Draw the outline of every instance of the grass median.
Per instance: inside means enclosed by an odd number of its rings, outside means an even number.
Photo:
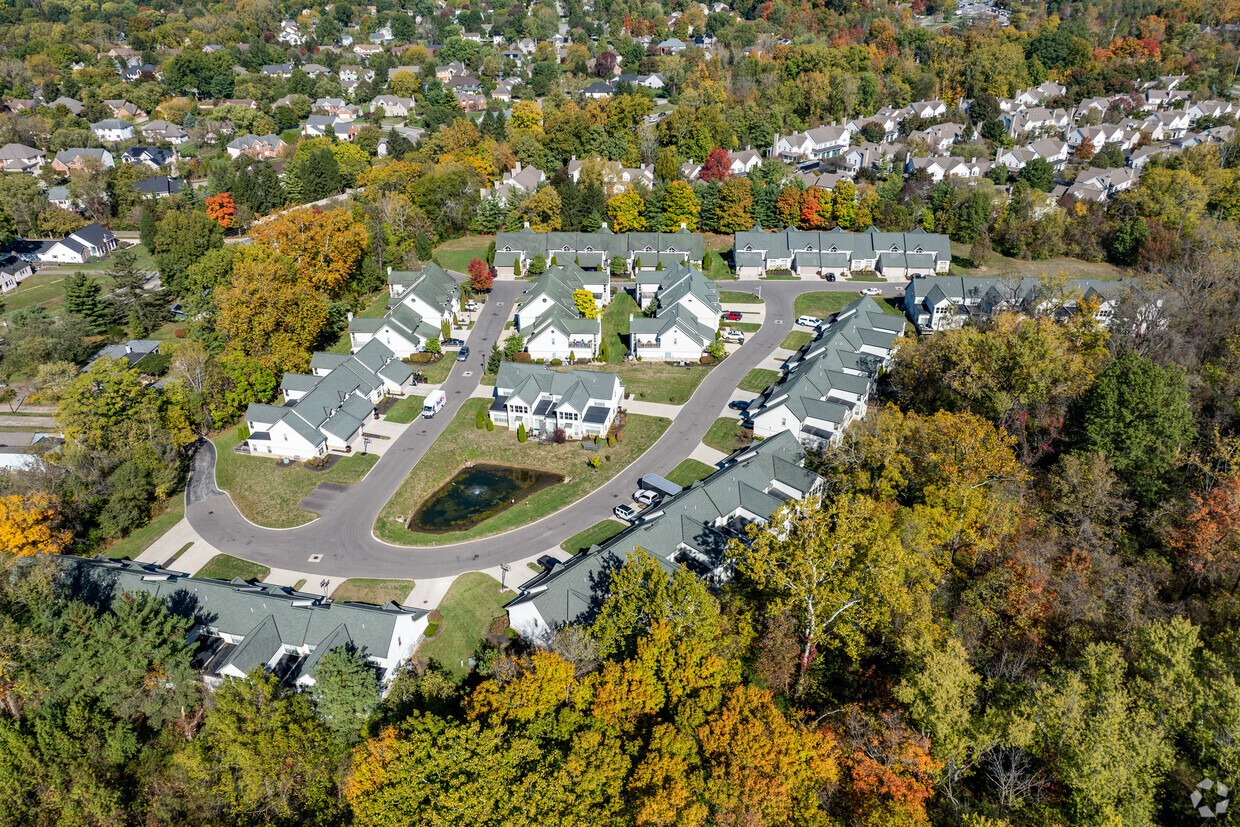
[[[780,346],[782,348],[792,350],[798,350],[813,339],[813,335],[807,332],[798,330],[789,333],[782,342]]]
[[[277,466],[275,459],[261,456],[235,454],[233,448],[239,441],[237,427],[228,430],[214,441],[217,449],[216,478],[218,487],[227,492],[243,516],[258,525],[275,528],[290,528],[311,522],[316,517],[315,513],[298,508],[298,504],[321,482],[349,485],[360,481],[379,459],[375,454],[356,454],[338,459],[332,467],[325,471],[312,470],[300,462],[284,467]]]
[[[583,450],[576,439],[561,445],[518,442],[516,431],[498,427],[492,432],[476,428],[477,410],[488,408],[491,399],[467,399],[458,414],[420,460],[384,508],[376,524],[376,535],[390,543],[415,546],[443,545],[491,536],[534,522],[586,496],[622,471],[657,441],[671,423],[665,418],[628,414],[622,440],[613,447],[601,446],[597,452]],[[404,524],[425,499],[449,481],[462,467],[471,462],[503,465],[547,471],[565,476],[564,482],[536,492],[516,505],[462,531],[438,534],[410,531]],[[603,462],[597,470],[587,467],[587,459],[596,456]]]
[[[397,400],[384,416],[387,421],[397,424],[409,424],[421,415],[425,400],[425,396],[415,396]]]
[[[416,652],[419,657],[428,661],[433,660],[460,679],[471,671],[468,661],[485,641],[493,624],[500,618],[505,618],[503,627],[507,627],[506,614],[502,606],[515,596],[512,592],[505,592],[494,578],[478,572],[462,574],[453,583],[437,609],[443,617],[434,637],[424,642]]]

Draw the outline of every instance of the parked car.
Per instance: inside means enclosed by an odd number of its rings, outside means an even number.
[[[745,412],[750,406],[750,402],[745,400],[733,400],[728,403],[728,409]]]
[[[796,319],[796,324],[803,326],[816,327],[822,324],[822,319],[808,315],[802,315]]]
[[[829,282],[833,282],[837,279],[834,273],[825,273],[825,280]]]
[[[728,330],[721,333],[721,338],[725,340],[734,341],[743,344],[745,340],[744,333],[736,330]]]
[[[550,570],[560,563],[558,559],[550,555],[540,555],[536,560],[536,563],[546,571]]]
[[[644,489],[636,491],[632,496],[632,500],[645,506],[651,506],[656,504],[661,499],[659,493],[649,490]]]
[[[628,504],[622,504],[616,506],[613,510],[613,514],[618,518],[626,522],[634,522],[638,514],[638,509]]]
[[[470,350],[468,346],[462,345],[459,350],[456,359],[461,362],[466,361],[469,355]]]
[[[442,340],[441,345],[443,347],[460,347],[464,346],[464,340],[457,338],[447,338]]]
[[[880,288],[874,287],[869,287],[863,289],[859,291],[861,296],[881,296],[882,292]]]
[[[735,311],[729,311],[722,314],[722,319],[725,321],[740,321],[742,318],[742,313]]]
[[[481,303],[474,301],[468,301],[465,305],[465,309],[469,311],[474,311],[481,310],[483,306]]]

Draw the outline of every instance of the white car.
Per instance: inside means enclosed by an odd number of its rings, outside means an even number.
[[[721,338],[725,340],[734,341],[743,344],[745,340],[744,334],[742,331],[732,330],[728,330],[721,333]]]
[[[633,522],[636,518],[639,510],[628,504],[622,504],[616,506],[613,510],[613,514],[618,518],[626,522]]]
[[[796,319],[796,324],[803,326],[816,327],[822,324],[822,320],[816,317],[806,315],[802,315]]]
[[[860,295],[865,296],[881,296],[882,292],[880,288],[874,287],[868,287],[859,291]]]
[[[465,305],[465,309],[469,311],[474,311],[481,310],[483,306],[482,304],[475,301],[468,301]]]
[[[637,491],[632,495],[632,499],[636,502],[644,506],[650,506],[655,504],[659,501],[660,497],[658,493],[654,491],[642,489]]]

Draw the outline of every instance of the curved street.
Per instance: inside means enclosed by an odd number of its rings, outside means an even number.
[[[572,505],[529,525],[493,537],[446,546],[412,547],[390,545],[374,537],[372,528],[382,508],[476,388],[492,342],[500,340],[513,303],[527,286],[525,282],[497,281],[468,342],[476,359],[454,365],[444,385],[448,403],[432,420],[417,419],[393,443],[363,481],[351,486],[320,484],[302,503],[321,516],[311,523],[292,529],[265,529],[247,521],[214,482],[215,447],[208,443],[194,455],[187,490],[187,518],[194,529],[219,551],[278,569],[325,571],[337,577],[436,578],[499,565],[543,552],[583,529],[610,516],[613,505],[627,501],[639,478],[648,473],[665,474],[694,451],[747,372],[767,359],[795,327],[794,300],[800,294],[819,291],[858,292],[858,282],[769,280],[720,282],[721,290],[760,293],[766,304],[766,319],[758,333],[748,334],[744,345],[712,370],[654,446],[608,483]],[[900,295],[904,285],[881,285],[885,297]],[[310,555],[322,556],[308,566]]]

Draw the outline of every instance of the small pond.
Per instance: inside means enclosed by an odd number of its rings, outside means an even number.
[[[461,470],[446,484],[429,497],[410,518],[408,525],[410,530],[431,533],[442,533],[465,530],[485,520],[536,492],[561,482],[564,478],[560,475],[536,470],[496,465],[481,464]]]

